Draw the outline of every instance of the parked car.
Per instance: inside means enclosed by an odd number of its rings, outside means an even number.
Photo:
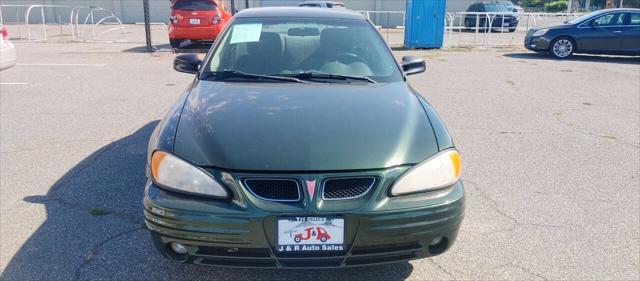
[[[465,16],[464,23],[468,29],[476,29],[488,32],[494,29],[505,28],[510,32],[514,32],[517,28],[518,22],[518,17],[514,14],[513,10],[503,3],[497,2],[476,2],[469,6],[466,12],[470,13]]]
[[[463,217],[464,195],[459,154],[443,123],[431,105],[407,83],[406,76],[426,71],[422,58],[406,56],[399,64],[374,26],[360,14],[349,10],[280,7],[241,10],[214,44],[203,62],[194,53],[175,57],[174,69],[196,75],[186,91],[159,123],[149,142],[144,207],[145,221],[158,251],[174,261],[219,266],[289,268],[302,267],[345,267],[404,261],[442,254],[454,243]],[[308,239],[296,230],[308,228],[316,232],[316,239]]]
[[[8,29],[4,26],[0,25],[0,34],[1,32],[0,41],[0,70],[4,70],[9,68],[15,65],[17,57],[15,45],[9,40],[8,35]]]
[[[543,53],[548,53],[557,58],[564,59],[575,53],[606,54],[619,55],[640,55],[640,9],[606,9],[590,13],[566,22],[562,25],[542,28],[533,28],[528,31],[524,41],[525,47],[530,50]]]
[[[168,29],[169,33],[170,44],[172,48],[176,48],[180,47],[181,43],[186,40],[197,41],[214,41],[232,16],[230,12],[226,11],[222,0],[172,0],[172,10]]]
[[[345,6],[342,2],[330,1],[306,1],[301,3],[297,6],[302,7],[309,7],[328,8],[345,8]]]

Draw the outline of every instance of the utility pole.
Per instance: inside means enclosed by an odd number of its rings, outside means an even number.
[[[231,7],[231,11],[232,15],[235,15],[236,11],[235,0],[230,0]]]
[[[150,21],[149,4],[149,0],[143,0],[144,21],[145,28],[146,42],[146,48],[147,52],[152,52],[154,51],[154,47],[152,45],[151,38]]]
[[[249,0],[245,0],[245,8],[249,8]]]

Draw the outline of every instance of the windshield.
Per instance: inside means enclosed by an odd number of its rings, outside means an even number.
[[[597,11],[595,12],[586,14],[566,22],[569,24],[576,24],[580,23],[585,20],[595,16],[602,13],[601,11]]]
[[[402,77],[395,62],[387,46],[370,24],[362,20],[276,18],[259,19],[254,18],[240,18],[235,20],[218,45],[204,71],[210,74],[233,70],[255,75],[288,76],[304,73],[314,73],[368,78],[377,82],[401,81]],[[335,79],[336,77],[324,75],[325,79]]]
[[[497,4],[485,4],[485,11],[488,12],[509,12],[509,9],[503,4],[499,4],[495,3]]]
[[[174,4],[174,10],[191,11],[213,11],[217,10],[217,7],[212,0],[180,0]]]

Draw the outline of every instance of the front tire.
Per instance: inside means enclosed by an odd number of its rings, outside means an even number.
[[[170,39],[170,43],[171,47],[175,49],[179,48],[181,44],[184,40],[180,39]]]
[[[549,53],[554,57],[558,59],[566,59],[572,56],[576,48],[575,40],[574,42],[571,38],[565,37],[559,37],[561,38],[554,39],[551,43],[549,49]]]

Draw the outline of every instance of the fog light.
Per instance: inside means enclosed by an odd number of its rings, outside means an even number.
[[[435,238],[430,242],[429,246],[430,245],[431,246],[435,246],[439,244],[442,240],[442,236],[440,236]]]
[[[171,248],[172,251],[177,254],[182,255],[187,254],[187,248],[183,245],[182,244],[173,242],[173,243],[170,244]]]

